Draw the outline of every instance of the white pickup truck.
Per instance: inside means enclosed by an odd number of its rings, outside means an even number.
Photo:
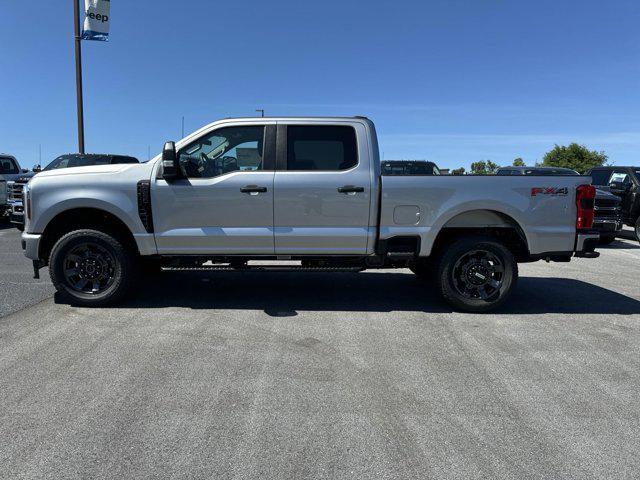
[[[21,243],[37,269],[48,264],[53,285],[74,304],[94,306],[115,302],[134,289],[131,281],[141,272],[175,269],[212,270],[288,269],[326,271],[409,267],[420,278],[431,279],[436,289],[456,310],[487,311],[503,303],[514,289],[518,274],[517,263],[540,260],[569,261],[572,256],[596,257],[597,232],[591,231],[595,190],[586,176],[382,176],[374,123],[363,117],[345,118],[267,118],[227,119],[212,123],[174,144],[167,141],[162,154],[146,163],[70,168],[39,173],[25,188],[27,220]]]

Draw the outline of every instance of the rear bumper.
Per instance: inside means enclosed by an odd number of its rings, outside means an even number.
[[[588,231],[586,232],[578,232],[576,236],[575,256],[585,258],[597,258],[600,254],[594,250],[597,246],[601,235],[596,231]]]
[[[25,251],[25,256],[32,260],[39,260],[39,245],[41,238],[41,234],[31,234],[23,232],[21,240],[23,250]]]

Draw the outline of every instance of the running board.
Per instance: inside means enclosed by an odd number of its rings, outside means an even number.
[[[364,267],[313,267],[291,266],[253,266],[235,267],[224,265],[217,266],[215,265],[203,265],[205,266],[193,267],[161,267],[162,271],[233,271],[237,272],[252,271],[275,272],[288,272],[292,271],[301,272],[358,272],[364,270]]]

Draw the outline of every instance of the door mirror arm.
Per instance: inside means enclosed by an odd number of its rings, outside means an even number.
[[[167,181],[175,180],[180,177],[180,172],[178,158],[174,141],[167,141],[164,145],[162,153],[162,177]]]

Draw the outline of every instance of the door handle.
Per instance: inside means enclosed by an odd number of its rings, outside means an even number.
[[[346,185],[341,187],[340,186],[337,190],[341,193],[353,193],[364,192],[364,187],[359,187],[351,185]]]
[[[254,194],[267,192],[267,187],[260,186],[254,185],[247,185],[245,186],[240,188],[240,192],[245,193]]]

